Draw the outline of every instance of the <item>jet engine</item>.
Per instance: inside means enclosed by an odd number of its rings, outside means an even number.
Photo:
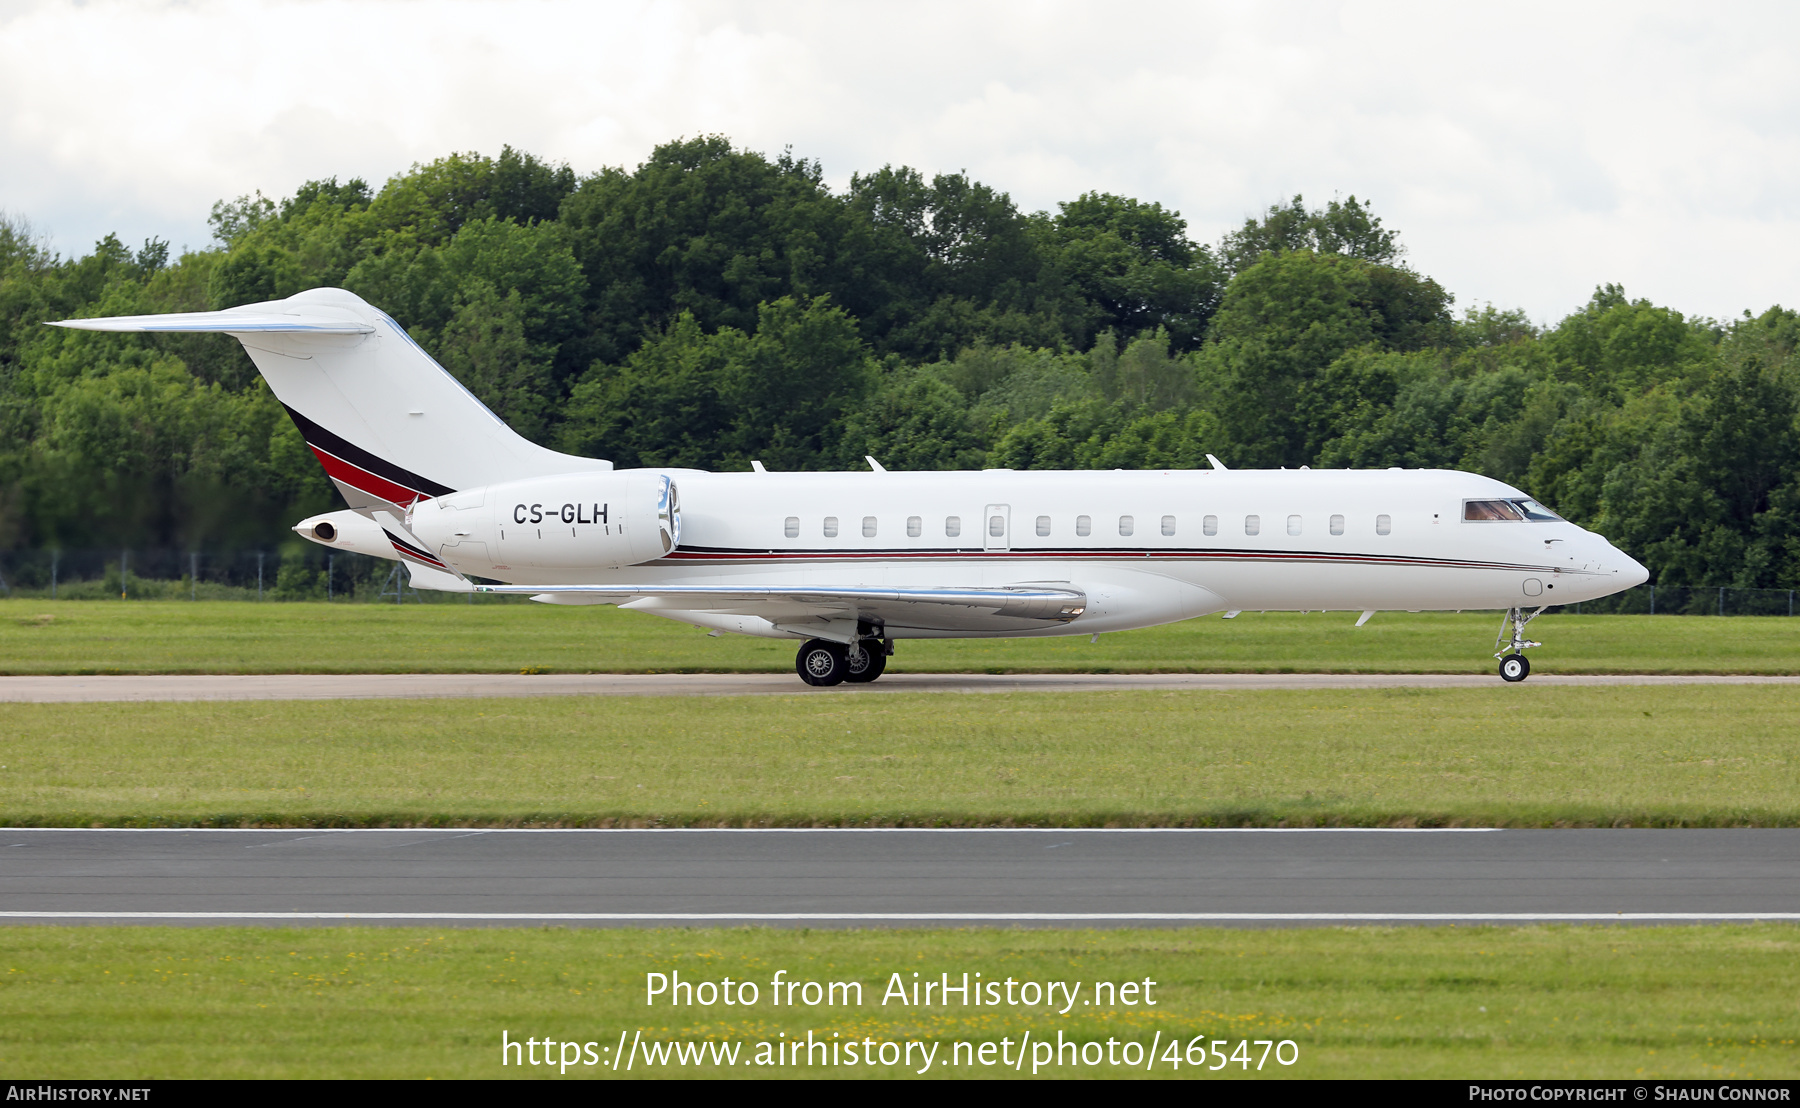
[[[292,530],[309,540],[332,549],[359,553],[392,560],[398,557],[391,539],[383,530],[380,524],[366,516],[350,510],[336,512],[310,517],[293,526]]]
[[[446,563],[463,572],[489,577],[522,567],[569,569],[615,568],[653,561],[679,548],[681,527],[678,490],[669,476],[653,471],[605,471],[563,474],[465,490],[417,503],[405,521],[412,534]]]

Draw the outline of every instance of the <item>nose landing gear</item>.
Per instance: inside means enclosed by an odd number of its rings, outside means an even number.
[[[1543,645],[1539,642],[1528,640],[1525,635],[1525,626],[1544,611],[1546,607],[1539,607],[1527,616],[1522,608],[1515,607],[1509,610],[1504,618],[1495,643],[1497,650],[1494,656],[1499,660],[1499,673],[1503,680],[1512,683],[1524,681],[1530,672],[1530,663],[1523,653],[1525,649]]]

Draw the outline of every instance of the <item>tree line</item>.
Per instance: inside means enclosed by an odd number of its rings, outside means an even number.
[[[968,177],[887,166],[831,190],[817,162],[735,148],[719,136],[666,143],[635,169],[607,168],[586,177],[518,151],[449,155],[371,188],[365,181],[312,180],[279,202],[257,194],[213,206],[213,244],[177,257],[157,238],[134,250],[110,235],[83,257],[51,254],[23,220],[0,218],[0,548],[123,545],[226,549],[279,543],[294,519],[338,506],[331,486],[237,344],[224,336],[99,335],[39,326],[51,318],[230,308],[329,284],[349,288],[394,315],[429,352],[521,433],[548,446],[632,466],[859,468],[870,454],[889,468],[1193,468],[1212,452],[1236,467],[1442,467],[1474,470],[1515,484],[1646,561],[1657,584],[1800,587],[1800,315],[1778,307],[1725,322],[1689,317],[1606,285],[1553,327],[1489,305],[1456,312],[1452,294],[1407,264],[1398,235],[1356,197],[1309,207],[1301,197],[1270,207],[1212,245],[1193,241],[1180,214],[1156,202],[1090,192],[1047,212],[1022,212],[1006,193]]]

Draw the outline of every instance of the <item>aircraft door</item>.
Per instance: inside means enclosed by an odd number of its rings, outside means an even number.
[[[985,550],[1010,550],[1010,510],[1008,504],[986,505],[984,510],[982,529]]]

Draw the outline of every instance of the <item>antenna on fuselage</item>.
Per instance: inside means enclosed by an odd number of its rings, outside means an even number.
[[[872,456],[864,456],[870,466],[872,471],[878,473],[886,473],[885,468]]]
[[[1215,455],[1208,453],[1204,455],[1214,470],[1221,471],[1228,471],[1228,467],[1223,464]]]

